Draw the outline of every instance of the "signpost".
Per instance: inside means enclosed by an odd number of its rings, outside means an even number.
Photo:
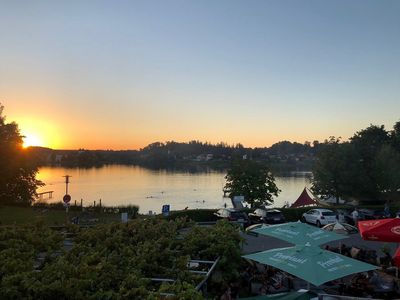
[[[68,175],[66,175],[62,177],[65,177],[66,191],[66,192],[63,198],[63,201],[66,208],[66,213],[68,213],[69,202],[71,201],[71,197],[68,193],[68,190],[69,178],[72,176]]]
[[[163,205],[162,208],[162,212],[163,216],[168,216],[170,211],[170,205]]]
[[[64,203],[69,204],[70,200],[71,202],[71,196],[69,194],[65,194],[67,195],[64,195],[63,200]]]

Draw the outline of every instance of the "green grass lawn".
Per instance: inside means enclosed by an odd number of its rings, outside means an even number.
[[[0,226],[9,225],[32,225],[38,222],[43,222],[47,225],[52,226],[58,226],[67,224],[74,217],[79,216],[81,224],[88,224],[89,221],[94,221],[93,224],[100,223],[107,223],[120,220],[120,214],[108,213],[92,212],[83,214],[82,212],[72,211],[66,214],[65,210],[57,209],[40,209],[29,207],[0,206]]]

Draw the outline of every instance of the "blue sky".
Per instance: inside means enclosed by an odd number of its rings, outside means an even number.
[[[325,139],[332,135],[347,138],[370,124],[384,124],[389,130],[400,118],[400,1],[292,1],[271,1],[0,1],[0,98],[9,120],[17,121],[25,135],[36,135],[46,145],[58,148],[99,148],[122,149],[140,148],[151,142],[168,140],[187,141],[193,139],[215,142],[242,143],[247,146],[267,146],[282,139],[300,142]]]

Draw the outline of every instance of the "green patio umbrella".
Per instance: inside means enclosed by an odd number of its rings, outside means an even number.
[[[379,267],[359,261],[336,253],[324,250],[318,247],[307,245],[300,245],[292,247],[269,250],[248,255],[242,257],[253,260],[277,268],[304,280],[317,286],[329,281],[344,277],[351,274],[376,269]]]
[[[297,245],[304,245],[308,243],[314,246],[316,246],[327,243],[329,242],[346,238],[346,236],[323,230],[313,226],[304,223],[298,222],[291,222],[277,225],[265,226],[251,230],[251,231],[256,233],[274,237],[288,242]]]
[[[245,300],[296,300],[305,300],[316,299],[318,298],[318,294],[308,291],[304,291],[302,292],[299,291],[295,292],[281,293],[269,295],[263,295],[244,298],[240,298],[238,299]]]

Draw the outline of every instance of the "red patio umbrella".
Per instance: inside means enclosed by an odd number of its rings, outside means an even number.
[[[393,260],[396,267],[400,267],[400,247],[398,247],[393,257]]]
[[[363,221],[359,221],[358,225],[361,237],[365,240],[378,241],[389,242],[400,243],[400,218],[390,218],[388,219],[384,219]]]

